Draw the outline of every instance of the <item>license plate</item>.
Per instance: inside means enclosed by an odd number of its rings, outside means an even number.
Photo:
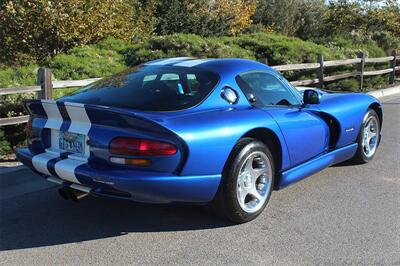
[[[63,150],[67,152],[82,154],[84,154],[84,146],[85,136],[81,134],[79,134],[68,132],[61,132],[60,130],[59,139],[59,149]]]

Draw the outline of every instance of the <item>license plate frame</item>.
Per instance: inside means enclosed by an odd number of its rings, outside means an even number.
[[[67,132],[59,131],[58,144],[60,150],[66,152],[73,153],[71,154],[84,155],[85,153],[85,144],[86,136],[81,134],[71,132]]]

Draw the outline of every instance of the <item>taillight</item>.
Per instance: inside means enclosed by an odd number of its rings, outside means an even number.
[[[112,140],[109,146],[110,153],[120,155],[146,156],[165,156],[172,155],[176,154],[177,150],[175,146],[171,144],[163,142],[151,140],[121,137],[117,137]]]

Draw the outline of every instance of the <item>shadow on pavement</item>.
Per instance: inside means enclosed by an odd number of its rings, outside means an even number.
[[[157,232],[208,229],[233,225],[215,216],[202,206],[180,205],[156,205],[142,204],[119,200],[89,197],[78,203],[61,199],[55,186],[48,186],[38,191],[30,191],[29,184],[36,182],[47,182],[34,175],[26,170],[19,174],[24,182],[4,182],[4,175],[1,182],[0,195],[12,185],[27,186],[25,193],[21,193],[17,196],[4,199],[0,202],[0,250],[11,250],[79,242],[119,236],[129,233],[142,232]],[[28,174],[30,182],[26,182]]]

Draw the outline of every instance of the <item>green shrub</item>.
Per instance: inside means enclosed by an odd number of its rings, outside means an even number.
[[[116,49],[121,48],[121,45],[115,42],[110,43],[108,40],[103,43],[100,43],[98,48],[96,45],[91,45],[75,48],[64,54],[60,54],[49,60],[44,63],[44,66],[51,69],[55,79],[59,80],[78,79],[82,79],[100,77],[108,76],[123,70],[125,68],[123,55],[114,50],[102,48],[108,45],[112,48]]]
[[[9,154],[11,151],[11,147],[10,143],[6,140],[4,131],[2,130],[0,130],[0,156]]]
[[[160,58],[182,56],[187,56],[205,58],[239,57],[244,58],[255,59],[253,52],[242,48],[235,44],[232,44],[221,42],[221,38],[204,38],[197,35],[189,34],[175,34],[173,35],[152,37],[142,43],[134,45],[125,51],[126,64],[131,66]]]
[[[235,38],[223,38],[224,43],[234,44],[244,49],[252,51],[257,59],[267,58],[270,65],[274,65],[300,63],[316,62],[318,54],[323,54],[328,59],[334,59],[345,58],[339,52],[311,42],[300,40],[302,39],[276,34],[254,33],[252,34],[242,35]]]
[[[333,37],[328,40],[324,39],[317,41],[323,44],[329,48],[337,51],[341,54],[346,58],[351,58],[355,57],[358,52],[364,51],[367,57],[382,57],[386,55],[384,50],[378,46],[376,42],[370,39],[353,36],[353,38],[348,38],[346,39],[342,37]]]
[[[109,37],[100,41],[93,45],[90,45],[99,49],[104,50],[109,50],[114,51],[119,53],[123,51],[128,48],[131,44],[128,42],[124,40],[117,39],[110,37]]]
[[[36,65],[27,65],[29,66],[25,66],[16,68],[7,67],[9,68],[0,68],[0,86],[1,88],[8,87],[27,86],[32,85],[36,85],[37,81],[37,74],[38,66]]]

